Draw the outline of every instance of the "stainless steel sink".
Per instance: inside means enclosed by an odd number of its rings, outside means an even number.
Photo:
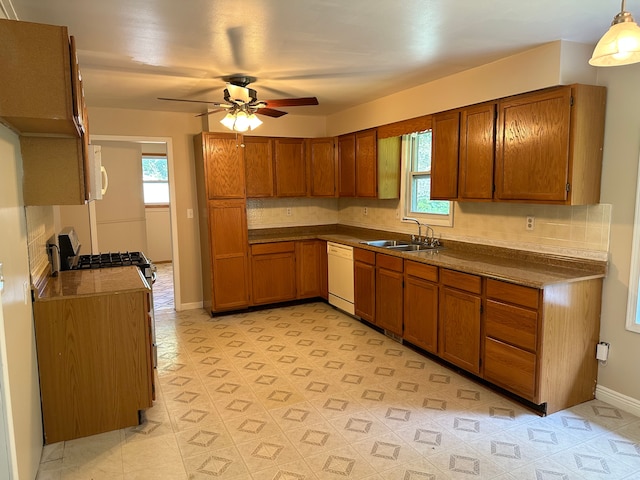
[[[364,241],[360,243],[362,243],[371,246],[379,247],[384,248],[391,248],[403,246],[410,246],[409,242],[405,241],[397,240],[374,240],[372,241]]]
[[[385,247],[390,250],[397,251],[401,251],[412,252],[416,251],[435,250],[443,248],[439,246],[433,246],[422,244],[408,244],[406,245],[402,245]]]

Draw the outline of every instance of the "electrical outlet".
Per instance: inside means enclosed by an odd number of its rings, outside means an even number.
[[[287,207],[286,210],[286,216],[290,216],[292,215],[292,211],[290,207]]]
[[[189,208],[188,210],[187,208],[187,217],[188,219],[192,219],[194,217],[194,213],[193,209]]]
[[[533,231],[535,228],[535,217],[533,216],[527,216],[526,219],[526,230],[529,231]]]
[[[369,208],[365,207],[363,209],[363,215],[366,216],[368,215],[368,209]]]

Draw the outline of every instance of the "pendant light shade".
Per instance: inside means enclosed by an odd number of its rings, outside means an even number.
[[[630,13],[625,11],[625,0],[622,0],[621,12],[615,16],[610,28],[603,36],[597,44],[595,48],[591,59],[589,60],[589,64],[601,67],[625,65],[640,62],[640,28],[636,23]]]

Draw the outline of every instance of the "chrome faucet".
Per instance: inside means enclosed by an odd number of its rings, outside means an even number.
[[[411,221],[415,222],[418,226],[418,234],[417,239],[415,235],[411,235],[411,238],[412,242],[421,242],[422,237],[421,230],[422,225],[418,219],[410,217],[403,217],[402,221]]]
[[[428,245],[432,247],[438,247],[440,244],[439,240],[435,238],[435,233],[433,229],[430,225],[422,223],[416,218],[408,217],[403,217],[403,221],[411,221],[415,222],[418,226],[418,235],[411,235],[411,241],[415,243],[423,244]],[[425,227],[426,231],[426,234],[423,238],[422,233],[422,227]]]

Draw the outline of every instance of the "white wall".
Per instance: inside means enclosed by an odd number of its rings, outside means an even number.
[[[146,226],[147,248],[144,252],[153,262],[168,262],[172,260],[171,239],[171,228],[169,207],[145,207]]]
[[[24,284],[30,285],[27,230],[26,221],[22,198],[22,164],[18,136],[0,125],[0,232],[0,260],[4,267],[5,288],[2,294],[2,323],[0,327],[0,362],[2,366],[2,382],[11,448],[11,458],[15,478],[35,479],[42,449],[42,429],[39,386],[31,302],[24,299]]]

